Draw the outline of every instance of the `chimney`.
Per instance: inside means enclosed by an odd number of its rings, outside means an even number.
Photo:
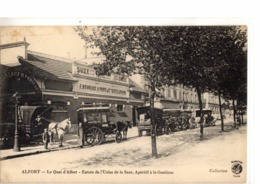
[[[24,40],[25,52],[25,59],[28,59],[28,52],[27,54],[28,47],[30,44],[26,42],[26,38],[24,36]]]

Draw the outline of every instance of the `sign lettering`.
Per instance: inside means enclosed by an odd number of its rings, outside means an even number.
[[[116,81],[124,83],[128,83],[128,77],[121,75],[111,74],[113,75],[109,76],[104,75],[98,76],[96,75],[96,71],[90,66],[87,65],[74,63],[72,69],[73,74],[76,74],[82,76],[90,76],[95,78],[99,78],[112,81]]]
[[[125,96],[127,95],[127,91],[125,90],[115,89],[111,88],[101,87],[94,86],[83,84],[79,84],[79,90],[82,91],[98,92],[110,94],[115,95],[120,95]]]
[[[33,78],[27,74],[23,72],[16,71],[14,72],[10,72],[6,73],[5,78],[18,77],[23,78],[30,82],[36,91],[37,93],[41,93],[41,91],[37,83],[34,78]]]

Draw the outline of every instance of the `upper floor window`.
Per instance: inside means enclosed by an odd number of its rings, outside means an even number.
[[[169,87],[168,92],[168,98],[171,98],[171,89]]]
[[[117,110],[118,112],[122,112],[123,110],[123,105],[117,105]]]

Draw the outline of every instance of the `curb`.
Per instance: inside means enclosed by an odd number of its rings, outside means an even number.
[[[45,150],[41,150],[32,152],[19,154],[15,155],[11,155],[5,156],[0,158],[1,161],[4,160],[16,158],[21,157],[32,155],[34,155],[44,153],[50,152],[63,150],[75,148],[78,148],[78,146],[71,146],[69,147],[60,148],[56,148]]]

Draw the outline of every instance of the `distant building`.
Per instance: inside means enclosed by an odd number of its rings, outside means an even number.
[[[197,93],[194,88],[188,88],[181,84],[175,84],[177,85],[167,86],[168,85],[163,86],[160,90],[158,88],[158,92],[161,94],[155,97],[155,107],[160,108],[182,109],[191,109],[189,110],[199,109],[199,105]],[[203,108],[210,109],[215,113],[219,113],[219,106],[218,97],[210,93],[204,93],[203,95],[202,93],[202,98]],[[149,91],[148,85],[149,81],[146,80],[144,76],[138,76],[140,80],[138,84],[143,87],[146,91]],[[147,106],[149,103],[148,97],[146,101],[146,102]],[[222,101],[222,105],[225,102],[221,97]]]

